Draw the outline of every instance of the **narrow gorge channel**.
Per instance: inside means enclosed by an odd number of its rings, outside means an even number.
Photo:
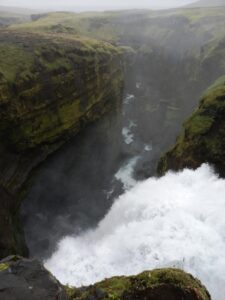
[[[207,286],[214,300],[223,300],[225,280],[224,274],[225,260],[221,260],[225,243],[223,229],[225,225],[221,213],[225,208],[224,189],[224,180],[218,178],[208,165],[203,165],[196,171],[185,170],[177,174],[170,173],[159,179],[151,177],[155,172],[156,165],[160,156],[169,144],[159,137],[144,127],[147,115],[143,123],[140,102],[146,87],[139,82],[132,86],[132,95],[127,82],[121,110],[113,112],[85,130],[51,157],[49,161],[41,167],[41,171],[23,204],[22,211],[26,239],[31,255],[42,259],[47,267],[62,283],[77,286],[88,285],[116,275],[133,275],[150,268],[171,267],[180,268],[198,277]],[[168,125],[165,131],[164,125],[156,118],[154,126],[163,127],[163,135],[170,134],[170,140],[174,140],[180,123],[172,123],[173,133]],[[168,113],[166,105],[161,104],[165,111],[164,116]],[[219,205],[214,206],[215,199]]]
[[[28,257],[27,247],[31,258],[38,258],[51,273],[63,284],[73,286],[78,300],[82,288],[76,293],[76,288],[90,285],[112,276],[135,275],[143,271],[158,268],[179,268],[199,278],[209,291],[213,300],[225,300],[225,237],[224,232],[225,190],[224,167],[225,65],[224,9],[185,9],[159,11],[137,10],[87,14],[62,13],[64,12],[34,15],[31,22],[14,25],[8,30],[3,28],[1,34],[1,48],[0,90],[2,94],[0,127],[2,140],[0,160],[3,214],[10,217],[0,219],[2,236],[1,257],[14,253]],[[8,60],[11,68],[3,63]],[[15,57],[15,63],[11,61],[11,56]],[[24,74],[20,71],[24,64]]]

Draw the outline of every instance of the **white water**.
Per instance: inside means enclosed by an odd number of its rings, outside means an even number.
[[[132,143],[134,139],[134,137],[133,133],[132,133],[130,128],[128,127],[124,127],[122,130],[122,134],[124,138],[124,142],[128,145]]]
[[[122,134],[124,138],[124,142],[128,145],[132,143],[134,140],[134,134],[132,133],[132,129],[133,127],[137,127],[137,126],[134,122],[130,121],[129,124],[129,126],[128,127],[124,127],[122,130]]]
[[[132,100],[136,97],[134,95],[128,94],[127,94],[124,100],[125,105],[126,104],[130,104],[131,100]]]
[[[59,244],[58,249],[46,263],[46,267],[62,282],[77,286],[86,285],[114,275],[135,274],[147,269],[151,269],[157,267],[178,266],[200,278],[207,287],[215,300],[225,300],[225,295],[225,180],[219,179],[206,164],[196,171],[186,170],[177,174],[169,173],[162,178],[158,179],[151,178],[142,183],[138,183],[130,190],[116,200],[109,212],[95,229],[76,237],[65,237]]]
[[[137,181],[133,178],[133,174],[135,166],[139,158],[138,156],[131,158],[126,164],[121,167],[115,175],[115,178],[120,181],[123,185],[124,190],[128,190],[133,187],[137,184]]]

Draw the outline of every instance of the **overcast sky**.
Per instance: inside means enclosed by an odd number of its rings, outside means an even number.
[[[164,8],[181,6],[188,3],[195,2],[195,0],[0,0],[0,5],[10,6],[34,8],[42,8],[61,9],[69,7],[85,7],[93,9],[94,8],[117,8],[115,7],[122,8]]]

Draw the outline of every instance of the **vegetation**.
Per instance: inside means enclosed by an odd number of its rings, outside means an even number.
[[[92,107],[103,100],[106,93],[105,86],[112,77],[111,88],[115,88],[116,95],[121,90],[119,86],[122,79],[120,57],[121,51],[111,45],[86,38],[63,37],[51,35],[41,35],[33,34],[2,31],[1,36],[0,56],[1,96],[0,102],[4,107],[1,112],[1,118],[0,127],[6,129],[8,141],[16,150],[32,148],[43,143],[51,143],[60,138],[60,134],[65,137],[66,131],[78,126],[77,122],[89,111],[89,115]],[[117,67],[113,66],[117,60]],[[81,99],[87,96],[87,100]],[[104,77],[105,82],[101,81]]]
[[[182,271],[177,269],[156,269],[156,270],[144,272],[136,276],[124,277],[114,277],[95,284],[89,287],[81,288],[73,288],[65,287],[70,300],[99,299],[111,299],[115,300],[124,299],[173,299],[177,300],[181,299],[206,300],[212,299],[211,298],[204,286],[198,280]]]
[[[9,265],[5,263],[0,263],[0,272],[8,269],[9,267]]]
[[[159,174],[163,174],[170,169],[175,170],[183,169],[184,167],[195,168],[199,167],[203,163],[207,162],[213,165],[219,174],[224,177],[225,173],[224,155],[225,155],[225,112],[225,77],[221,76],[210,88],[209,87],[202,98],[198,108],[184,124],[183,132],[180,134],[174,147],[163,156],[159,164],[158,169]]]

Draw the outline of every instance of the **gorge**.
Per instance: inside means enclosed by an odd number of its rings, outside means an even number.
[[[87,286],[112,276],[132,275],[155,268],[179,268],[191,273],[205,284],[214,300],[223,299],[225,282],[223,250],[225,246],[223,212],[225,208],[224,193],[224,167],[224,133],[225,15],[225,8],[187,8],[162,11],[139,10],[115,12],[74,14],[63,12],[35,15],[30,22],[22,21],[0,29],[0,106],[1,156],[0,160],[1,214],[1,235],[0,254],[2,258],[11,254],[28,255],[41,259],[49,270],[64,284],[76,286]],[[82,295],[75,295],[70,299],[82,299]],[[165,173],[172,169],[180,173]],[[202,163],[210,163],[215,167],[215,171],[210,166]],[[189,117],[184,126],[182,130],[182,123]]]

